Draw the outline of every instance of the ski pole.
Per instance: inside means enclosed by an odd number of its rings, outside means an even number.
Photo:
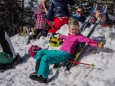
[[[78,65],[76,64],[81,64],[88,65],[92,67],[96,66],[94,64],[90,64],[82,62],[77,62],[73,60],[69,61],[72,62],[72,63]]]

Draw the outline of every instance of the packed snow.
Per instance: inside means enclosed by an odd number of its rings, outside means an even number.
[[[47,37],[40,37],[40,39],[35,41],[36,40],[31,40],[31,43],[27,45],[26,44],[27,38],[29,37],[23,37],[19,35],[18,34],[12,37],[11,36],[11,40],[15,49],[15,51],[21,55],[23,59],[23,62],[12,69],[6,70],[8,71],[2,72],[0,74],[0,86],[115,86],[115,28],[102,28],[101,26],[97,26],[92,36],[90,37],[96,40],[104,40],[105,44],[104,48],[94,48],[89,46],[83,51],[81,62],[84,62],[89,64],[93,64],[95,65],[94,67],[86,68],[83,64],[72,67],[70,71],[65,71],[65,67],[62,67],[58,69],[53,69],[53,65],[50,66],[50,70],[49,79],[48,78],[49,83],[47,84],[40,83],[36,81],[31,80],[29,77],[30,73],[34,72],[35,64],[36,63],[35,59],[30,57],[28,53],[28,50],[31,45],[37,45],[41,47],[43,49],[59,49],[57,48],[53,48],[49,46],[49,38]],[[64,33],[66,35],[68,32],[67,25],[64,25],[59,32],[62,33]],[[87,35],[87,34],[90,30],[90,28],[86,28],[82,34]],[[65,29],[67,30],[62,30]],[[1,47],[0,49],[1,51]]]

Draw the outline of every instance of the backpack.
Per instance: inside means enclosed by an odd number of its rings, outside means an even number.
[[[40,47],[36,45],[32,45],[29,49],[28,52],[31,58],[32,56],[34,58],[38,50],[42,50],[41,49]]]

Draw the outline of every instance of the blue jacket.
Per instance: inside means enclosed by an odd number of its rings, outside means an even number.
[[[79,17],[75,12],[74,14],[73,12],[72,17],[78,20],[79,22],[84,23],[86,19],[86,17],[82,15],[82,16]]]
[[[53,18],[60,17],[65,17],[65,16],[69,17],[69,15],[68,4],[72,6],[73,5],[75,4],[74,0],[50,0],[50,3],[48,11],[48,15],[47,16],[48,20],[51,20],[52,16]]]

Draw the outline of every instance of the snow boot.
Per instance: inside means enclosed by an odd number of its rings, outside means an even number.
[[[13,60],[11,64],[11,68],[12,67],[16,65],[21,62],[22,62],[22,59],[20,55],[18,53],[15,58]]]
[[[44,77],[40,75],[41,76],[36,75],[35,72],[31,74],[30,73],[30,77],[29,75],[30,79],[37,81],[41,83],[47,83],[47,78],[44,78]]]
[[[30,77],[34,77],[38,76],[37,73],[38,72],[34,72],[30,74]]]

